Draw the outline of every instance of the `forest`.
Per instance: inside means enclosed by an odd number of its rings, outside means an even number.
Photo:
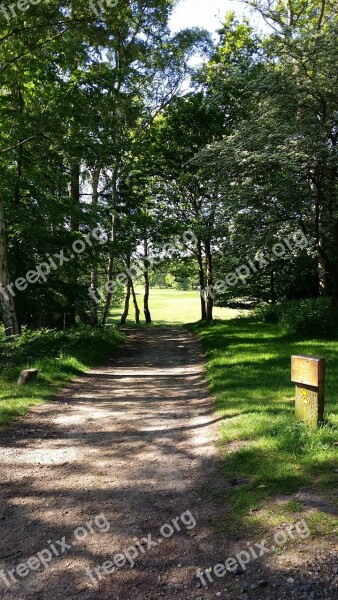
[[[338,596],[337,515],[338,377],[338,0],[234,0],[236,11],[229,11],[230,0],[43,0],[0,0],[0,373],[0,597],[9,600],[153,600],[160,598],[182,600],[336,600]],[[180,28],[171,25],[180,6],[197,7]],[[210,29],[209,12],[223,4],[217,32]]]
[[[270,319],[278,319],[281,313],[334,322],[338,306],[338,199],[337,195],[338,93],[338,8],[335,0],[248,0],[244,3],[266,24],[260,32],[250,24],[250,19],[226,13],[216,42],[206,30],[191,27],[172,35],[168,24],[174,0],[118,0],[87,3],[83,0],[36,2],[21,1],[1,8],[0,93],[0,294],[2,317],[6,337],[19,336],[23,328],[67,329],[80,322],[90,327],[105,326],[112,304],[124,302],[123,323],[134,302],[136,320],[151,322],[151,286],[171,283],[200,291],[201,321],[212,321],[214,305],[260,307]],[[135,293],[135,283],[144,287],[142,307]],[[133,266],[142,265],[134,276]]]

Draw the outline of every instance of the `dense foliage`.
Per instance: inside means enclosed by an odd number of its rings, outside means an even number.
[[[123,335],[114,329],[90,328],[83,326],[69,329],[65,332],[55,330],[41,329],[37,331],[33,331],[28,329],[23,329],[20,337],[17,341],[13,341],[7,338],[2,338],[0,347],[1,351],[0,356],[1,363],[4,367],[3,372],[14,370],[26,366],[28,367],[36,364],[40,360],[45,358],[61,360],[71,356],[79,360],[88,359],[91,353],[99,352],[97,358],[100,360],[111,352],[110,351],[116,347],[117,343],[123,339]],[[94,355],[91,360],[94,362]]]
[[[80,321],[91,326],[106,324],[111,304],[124,299],[123,323],[133,300],[137,322],[141,312],[135,292],[133,270],[138,264],[138,279],[144,283],[144,317],[151,322],[151,283],[201,289],[201,319],[212,320],[214,304],[227,306],[244,299],[250,304],[326,296],[338,310],[338,207],[337,203],[338,83],[338,8],[333,0],[254,0],[246,2],[271,25],[263,33],[255,32],[247,20],[238,20],[233,13],[225,15],[218,42],[213,45],[207,32],[191,28],[172,36],[168,23],[174,0],[120,0],[100,6],[79,0],[28,4],[26,9],[0,13],[0,300],[6,336],[19,335],[23,326],[64,329]],[[300,231],[308,243],[287,245],[284,240]],[[203,58],[203,65],[192,69],[189,59],[198,52]],[[181,242],[179,250],[168,256],[164,248],[176,240]],[[183,240],[186,231],[193,231],[194,243]]]
[[[296,301],[286,301],[279,304],[260,306],[256,311],[257,316],[267,323],[280,323],[285,332],[292,334],[298,334],[313,338],[312,336],[329,338],[337,336],[338,320],[338,315],[327,298],[315,298]]]

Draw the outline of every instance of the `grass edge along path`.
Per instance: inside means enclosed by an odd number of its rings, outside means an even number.
[[[65,383],[87,371],[90,367],[94,366],[112,355],[125,338],[124,334],[113,326],[105,329],[95,328],[88,328],[79,326],[69,330],[64,333],[56,330],[25,331],[17,342],[8,342],[4,337],[1,341],[1,360],[2,366],[0,380],[0,432],[10,424],[12,420],[27,413],[30,406],[42,404],[48,401],[51,396],[59,391]],[[33,367],[39,369],[38,381],[22,386],[17,386],[17,380],[20,370]]]
[[[294,519],[306,517],[313,534],[322,535],[338,533],[338,520],[330,512],[330,507],[338,508],[334,494],[338,484],[338,340],[312,340],[287,336],[278,326],[260,322],[252,318],[239,318],[231,321],[216,321],[208,325],[200,323],[186,325],[188,329],[199,337],[204,347],[209,387],[215,399],[217,413],[223,416],[219,442],[222,455],[222,468],[231,485],[223,491],[205,490],[225,505],[231,505],[232,516],[227,512],[213,524],[220,531],[235,531],[274,527]],[[296,422],[294,416],[294,385],[290,381],[290,358],[292,354],[310,354],[321,355],[327,358],[327,375],[325,423],[317,430],[312,430],[304,424]],[[303,499],[310,495],[315,500],[310,507]]]

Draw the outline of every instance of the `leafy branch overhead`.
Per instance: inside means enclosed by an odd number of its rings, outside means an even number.
[[[229,12],[224,18],[216,43],[206,31],[193,27],[172,35],[168,22],[175,3],[171,0],[92,2],[73,0],[64,4],[54,1],[0,11],[0,159],[1,173],[0,274],[2,315],[7,335],[18,335],[22,325],[66,327],[80,319],[89,325],[106,324],[112,304],[122,303],[129,311],[129,298],[133,300],[137,320],[140,314],[134,280],[116,290],[111,283],[137,260],[147,260],[155,249],[191,229],[198,240],[196,246],[186,248],[172,260],[145,271],[141,282],[145,285],[144,310],[146,320],[151,321],[151,284],[170,280],[201,292],[201,319],[212,320],[214,304],[225,305],[243,297],[253,303],[322,295],[331,296],[333,307],[338,308],[338,227],[337,182],[338,101],[337,46],[338,19],[336,2],[313,0],[253,0],[244,3],[266,22],[264,33],[255,30],[250,21]],[[215,281],[224,280],[225,275],[300,228],[310,242],[307,248],[281,258],[248,282],[240,281],[236,289],[215,292]],[[62,249],[69,249],[97,227],[107,237],[107,243],[87,245],[85,252],[50,275],[47,286],[41,279],[16,294],[6,293],[28,272]],[[106,291],[94,302],[98,289]]]

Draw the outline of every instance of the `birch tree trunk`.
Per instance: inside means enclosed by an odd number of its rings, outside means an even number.
[[[140,323],[140,309],[139,309],[136,295],[133,283],[131,282],[131,289],[135,311],[135,323],[138,324]]]
[[[326,267],[324,259],[320,256],[318,258],[318,276],[319,294],[322,298],[327,296],[327,282],[326,271]]]
[[[206,295],[206,321],[213,321],[213,302],[214,304],[212,292],[210,294],[210,290],[212,290],[213,280],[213,268],[212,261],[211,244],[210,240],[205,241],[206,265],[207,290]]]
[[[199,273],[199,288],[200,292],[201,312],[201,320],[204,321],[207,319],[206,308],[205,285],[205,278],[203,264],[202,247],[200,239],[197,245],[197,257]]]
[[[128,280],[126,291],[125,301],[124,306],[124,310],[121,316],[120,324],[124,325],[128,316],[129,312],[130,299],[131,293],[131,282],[132,281]]]
[[[148,241],[146,238],[144,241],[144,254],[145,258],[144,263],[144,279],[145,283],[144,302],[144,315],[147,324],[152,322],[149,306],[150,283],[148,266],[149,264],[147,260],[148,256]]]

